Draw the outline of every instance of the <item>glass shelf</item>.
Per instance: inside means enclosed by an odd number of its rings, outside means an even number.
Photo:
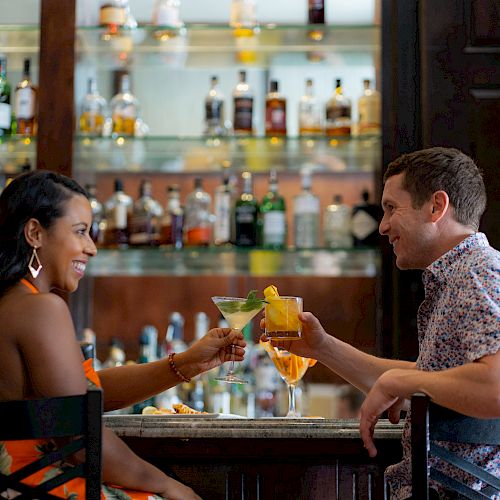
[[[281,64],[296,64],[301,61],[327,64],[338,63],[339,57],[358,57],[370,59],[381,50],[380,26],[264,25],[256,30],[240,30],[239,34],[228,25],[190,24],[183,29],[175,30],[160,26],[144,25],[134,30],[122,30],[112,35],[101,27],[86,27],[77,29],[76,49],[81,59],[90,58],[95,66],[102,68],[122,63],[132,55],[134,65],[145,64],[149,66],[171,64],[177,65],[209,66],[228,62],[228,57],[235,55],[237,63],[261,66],[267,66],[278,57]]]
[[[295,250],[278,251],[259,249],[245,249],[230,247],[209,247],[207,248],[186,248],[181,250],[165,249],[131,249],[117,250],[99,249],[96,257],[90,260],[87,271],[90,276],[192,276],[209,275],[280,276],[359,277],[375,278],[379,273],[381,265],[379,250],[375,248]]]
[[[203,138],[151,137],[142,139],[124,138],[80,137],[76,139],[74,150],[74,159],[75,169],[81,172],[112,173],[119,171],[143,173],[144,172],[191,173],[219,172],[223,169],[230,167],[236,170],[248,169],[255,172],[266,172],[270,169],[298,171],[306,164],[313,164],[316,171],[343,173],[374,172],[380,167],[381,157],[381,139],[377,136],[350,138],[291,138],[285,139],[252,137],[246,138],[229,137],[225,138]]]
[[[21,136],[8,136],[0,139],[0,173],[9,174],[16,174],[21,172],[22,166],[28,162],[34,165],[36,154],[36,139],[34,138]]]

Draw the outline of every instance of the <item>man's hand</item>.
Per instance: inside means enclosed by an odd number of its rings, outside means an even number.
[[[270,341],[273,346],[282,348],[297,355],[314,359],[318,359],[318,357],[321,353],[326,339],[330,337],[325,331],[317,318],[311,312],[303,312],[299,314],[299,318],[302,324],[302,338],[299,340],[288,341],[284,340],[271,340],[264,334],[261,338],[262,341]],[[265,329],[265,317],[260,324],[261,329]]]
[[[400,376],[405,374],[408,370],[392,369],[381,375],[368,393],[360,411],[360,435],[368,452],[370,457],[376,457],[377,451],[373,440],[374,428],[381,415],[384,411],[388,410],[390,422],[395,424],[399,422],[401,410],[406,406],[406,400],[398,395],[394,389],[395,386],[394,381]]]

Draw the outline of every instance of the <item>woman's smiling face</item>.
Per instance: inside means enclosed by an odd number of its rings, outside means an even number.
[[[92,221],[92,214],[90,204],[86,197],[82,195],[76,194],[63,203],[64,214],[55,221],[53,225],[43,232],[41,244],[38,253],[43,268],[37,283],[41,289],[49,290],[54,288],[72,293],[77,289],[79,281],[84,275],[89,258],[95,255],[97,251],[94,243],[89,234]]]

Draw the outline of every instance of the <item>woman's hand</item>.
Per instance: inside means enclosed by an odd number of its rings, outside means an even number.
[[[213,328],[207,332],[207,334],[196,342],[187,350],[181,355],[186,358],[186,363],[193,363],[197,368],[197,374],[221,365],[223,363],[230,360],[241,361],[244,359],[244,348],[246,345],[243,334],[239,331],[233,330],[229,328]]]
[[[160,492],[159,494],[166,499],[171,500],[202,500],[191,488],[179,482],[172,478],[168,477],[165,487],[164,491]]]
[[[299,318],[302,324],[302,336],[300,340],[277,340],[269,339],[265,334],[261,336],[261,341],[270,341],[273,346],[282,348],[297,355],[314,359],[318,359],[326,339],[329,335],[325,331],[317,318],[310,312],[299,313]],[[265,317],[260,322],[261,329],[265,329]]]

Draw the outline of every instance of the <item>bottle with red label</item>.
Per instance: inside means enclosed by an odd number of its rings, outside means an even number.
[[[212,215],[210,210],[211,206],[211,198],[209,194],[203,190],[201,178],[197,177],[195,180],[194,190],[186,197],[184,234],[186,245],[197,246],[208,246],[212,240]]]
[[[274,80],[270,82],[270,92],[266,95],[265,110],[265,131],[267,136],[286,136],[287,132],[286,123],[286,98],[279,93],[278,82]]]

